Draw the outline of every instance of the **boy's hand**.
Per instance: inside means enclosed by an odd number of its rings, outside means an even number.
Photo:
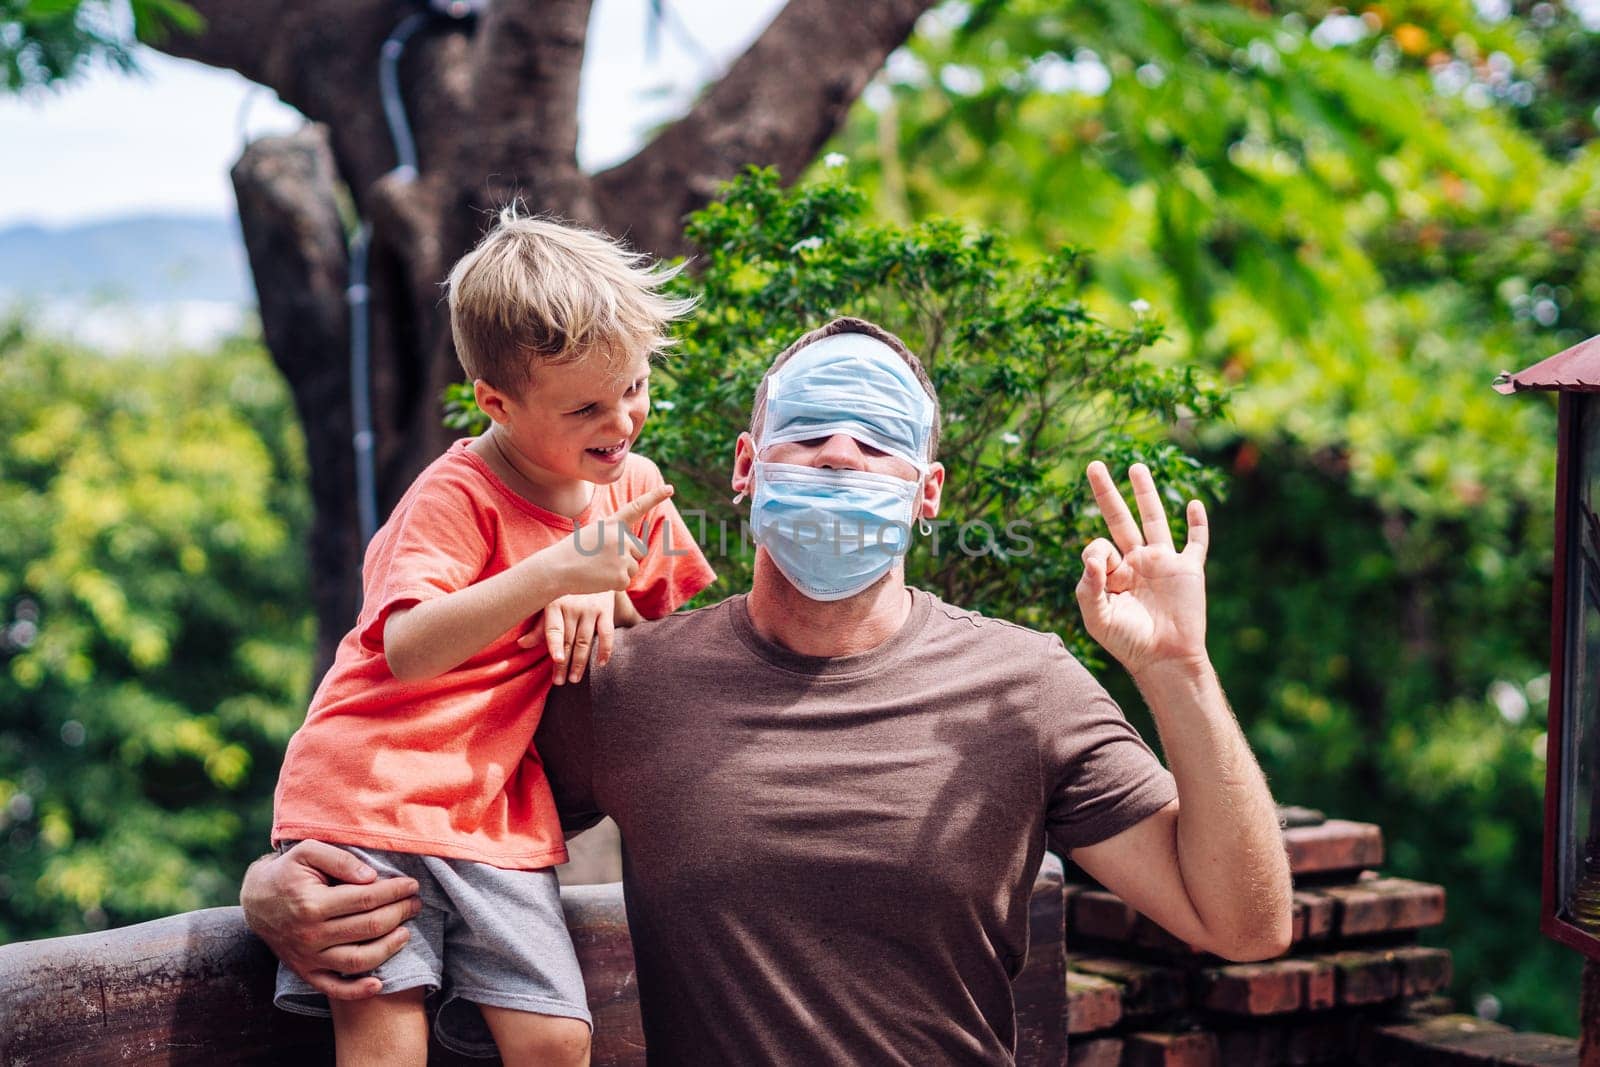
[[[531,648],[542,640],[547,644],[553,665],[552,684],[561,685],[568,681],[575,683],[581,680],[593,651],[595,666],[603,666],[610,659],[613,645],[616,593],[605,592],[562,596],[545,607],[542,630],[532,631],[518,640],[519,647]]]
[[[632,530],[652,509],[672,496],[674,488],[664,484],[625,504],[612,515],[575,530],[573,535],[534,554],[525,561],[538,568],[548,568],[564,595],[606,593],[627,588],[637,573],[646,548],[632,536]]]

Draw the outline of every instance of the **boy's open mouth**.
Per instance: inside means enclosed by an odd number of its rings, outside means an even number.
[[[623,441],[611,446],[600,448],[590,448],[586,450],[590,455],[602,460],[611,461],[619,459],[628,447],[627,441]]]

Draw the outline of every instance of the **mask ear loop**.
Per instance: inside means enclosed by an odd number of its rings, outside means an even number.
[[[927,516],[919,516],[917,520],[917,527],[921,536],[928,537],[934,532]],[[920,502],[926,476],[925,469],[919,478],[915,497],[913,499],[913,509],[917,507]]]

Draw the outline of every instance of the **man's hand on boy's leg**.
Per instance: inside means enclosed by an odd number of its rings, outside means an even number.
[[[417,883],[411,878],[377,878],[373,870],[347,851],[320,842],[304,840],[282,853],[264,857],[248,868],[239,897],[248,925],[288,967],[319,991],[333,999],[364,999],[382,992],[381,982],[373,976],[347,978],[372,970],[395,953],[409,939],[409,931],[401,924],[421,911]]]
[[[533,647],[541,640],[546,641],[553,664],[552,685],[581,681],[593,651],[595,665],[602,666],[609,661],[613,646],[616,593],[605,593],[560,596],[545,608],[542,628],[523,636],[518,643],[523,648]]]

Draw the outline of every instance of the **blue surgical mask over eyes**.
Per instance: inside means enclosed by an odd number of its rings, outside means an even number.
[[[921,473],[926,473],[928,448],[933,426],[934,404],[904,359],[884,342],[863,333],[840,333],[805,346],[768,378],[762,434],[756,444],[758,456],[773,444],[831,437],[840,433],[911,463]]]
[[[909,548],[913,514],[921,482],[884,474],[756,461],[753,473],[755,486],[751,514],[752,534],[791,584],[812,600],[833,601],[853,596],[879,580]]]

